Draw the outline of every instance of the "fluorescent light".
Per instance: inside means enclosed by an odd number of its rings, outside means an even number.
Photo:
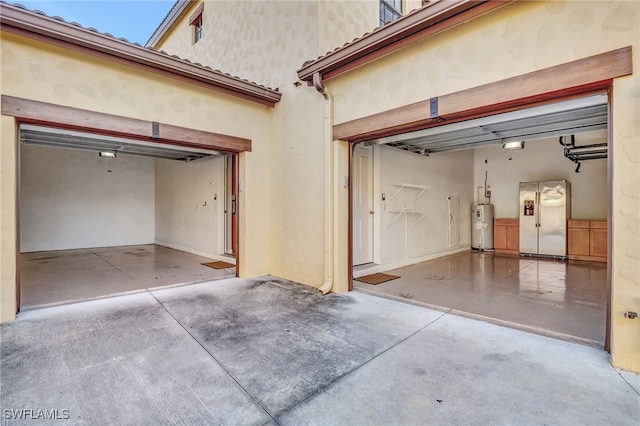
[[[99,152],[99,156],[101,157],[112,158],[116,158],[116,152],[106,151],[101,151],[103,152]]]
[[[526,141],[513,141],[511,142],[507,142],[503,143],[502,148],[508,150],[519,150],[524,148],[525,142]]]

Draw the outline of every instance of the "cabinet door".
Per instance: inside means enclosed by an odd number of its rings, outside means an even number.
[[[494,224],[494,249],[499,250],[503,250],[507,248],[507,226],[497,225]]]
[[[508,250],[519,251],[519,227],[515,226],[510,226],[506,228],[506,244]]]
[[[591,236],[590,241],[590,255],[596,257],[607,257],[607,229],[590,229]]]
[[[583,228],[568,228],[568,255],[590,256],[590,233],[589,229]]]

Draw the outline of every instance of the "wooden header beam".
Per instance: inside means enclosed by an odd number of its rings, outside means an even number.
[[[197,148],[235,153],[251,151],[251,140],[233,136],[159,123],[154,133],[154,122],[75,108],[9,96],[1,95],[1,107],[2,115],[13,116],[21,123],[37,124],[51,127],[91,132],[105,135],[123,137],[132,139],[185,147]]]
[[[437,114],[432,113],[434,99],[430,99],[338,124],[333,126],[333,139],[358,142],[441,125],[502,112],[506,112],[538,104],[550,103],[558,99],[606,89],[609,87],[613,78],[632,74],[632,48],[629,46],[556,66],[434,98],[437,103]]]

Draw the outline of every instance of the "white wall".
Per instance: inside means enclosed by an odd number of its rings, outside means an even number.
[[[170,160],[156,160],[155,191],[156,208],[155,213],[155,237],[156,243],[211,257],[224,252],[224,157],[211,157],[187,163]]]
[[[21,144],[20,223],[20,241],[21,252],[142,244],[154,243],[154,160],[140,157],[121,155],[116,159],[108,160],[100,157],[95,152],[43,147]]]
[[[607,159],[583,161],[579,173],[575,173],[576,164],[563,156],[563,148],[555,138],[525,142],[525,150],[511,151],[502,150],[501,146],[492,146],[475,150],[475,187],[484,186],[485,169],[488,173],[488,183],[492,191],[491,203],[493,204],[496,218],[518,218],[519,182],[546,180],[560,180],[565,179],[571,183],[572,199],[572,218],[607,219]],[[576,146],[605,142],[607,135],[605,131],[576,134]],[[477,197],[477,190],[474,190],[474,197]]]
[[[380,146],[373,152],[380,157],[379,193],[374,194],[374,199],[378,206],[377,210],[382,212],[380,228],[380,260],[382,264],[402,259],[419,257],[449,250],[448,233],[448,196],[460,196],[459,222],[460,246],[470,246],[470,211],[473,200],[473,166],[474,156],[472,151],[465,151],[437,154],[427,157],[402,151],[394,148]],[[418,199],[413,201],[420,191],[416,189],[404,189],[391,199],[399,187],[392,185],[402,183],[424,185],[430,187]],[[402,210],[405,206],[409,210],[418,210],[427,214],[418,222],[419,214],[401,215],[394,221],[398,214],[392,212]],[[383,192],[387,201],[380,200]]]

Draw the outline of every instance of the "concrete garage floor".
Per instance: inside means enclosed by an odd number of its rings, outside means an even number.
[[[217,424],[276,425],[324,424],[349,425],[412,424],[563,424],[601,424],[636,425],[640,419],[640,376],[611,368],[607,354],[595,348],[541,336],[358,292],[321,296],[315,289],[271,277],[254,280],[230,279],[29,311],[20,314],[16,321],[0,325],[1,397],[4,424],[21,409],[58,410],[59,417],[68,415],[72,424]]]
[[[488,252],[465,251],[460,253],[385,272],[402,278],[375,285],[353,281],[355,289],[420,304],[428,307],[484,320],[554,337],[580,342],[602,348],[604,344],[606,317],[606,264],[591,262],[569,262],[498,256]],[[357,271],[361,276],[367,272]]]
[[[24,253],[20,255],[21,297],[21,309],[25,309],[72,302],[165,286],[207,281],[235,276],[235,268],[221,269],[217,270],[200,264],[213,260],[207,258],[157,245],[142,245]]]

